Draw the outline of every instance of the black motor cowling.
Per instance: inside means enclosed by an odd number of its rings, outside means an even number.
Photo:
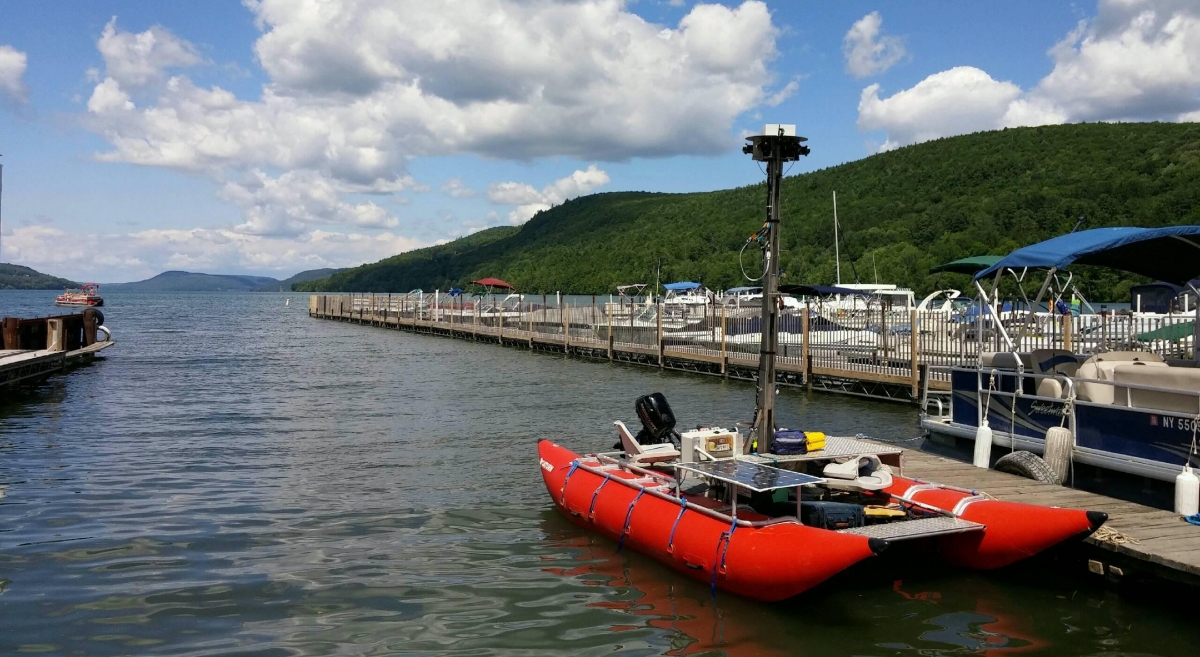
[[[670,406],[665,397],[662,393],[656,392],[638,398],[635,403],[635,409],[643,427],[637,437],[637,441],[642,444],[652,444],[661,443],[667,440],[679,441],[678,436],[675,432],[676,419]]]

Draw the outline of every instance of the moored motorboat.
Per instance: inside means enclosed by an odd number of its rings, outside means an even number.
[[[104,305],[104,301],[98,292],[99,285],[96,283],[86,283],[79,289],[72,290],[72,289],[65,290],[64,293],[56,297],[55,305],[59,306],[74,306],[97,307]]]

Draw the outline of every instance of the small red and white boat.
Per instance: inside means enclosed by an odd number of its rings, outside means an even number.
[[[74,306],[97,307],[104,305],[104,301],[98,292],[99,285],[96,283],[86,283],[80,289],[74,290],[69,289],[57,297],[55,304],[58,306]]]

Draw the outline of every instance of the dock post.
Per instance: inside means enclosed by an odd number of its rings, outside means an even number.
[[[1073,353],[1073,338],[1072,334],[1073,322],[1072,314],[1068,313],[1063,315],[1061,320],[1063,335],[1063,349]]]
[[[613,359],[613,331],[612,322],[613,318],[612,305],[611,301],[606,307],[607,325],[607,351],[608,359],[611,363]]]
[[[811,389],[811,368],[810,345],[810,320],[811,308],[810,304],[806,303],[804,314],[801,319],[802,341],[802,348],[803,380],[810,391]]]
[[[492,306],[498,309],[497,313],[498,321],[498,340],[500,345],[503,346],[503,329],[504,325],[503,318],[504,320],[503,313],[504,311],[502,306]]]
[[[477,310],[477,302],[472,304],[472,340],[477,342],[478,315]]]
[[[657,332],[658,354],[658,363],[660,368],[662,368],[664,364],[664,351],[663,336],[662,313],[665,308],[664,304],[659,303],[659,311],[657,314]]]
[[[534,314],[532,305],[534,304],[530,302],[527,309],[528,315],[528,342],[529,348],[532,352],[534,346],[533,333],[533,324],[534,326],[533,318]]]
[[[722,305],[721,310],[721,342],[720,346],[721,362],[721,372],[722,376],[727,378],[728,374],[728,362],[726,342],[726,333],[727,323],[726,306]]]
[[[570,308],[569,304],[564,304],[560,306],[560,312],[563,323],[563,339],[564,353],[569,353],[569,346]]]
[[[910,361],[912,388],[912,395],[914,399],[918,399],[919,389],[918,356],[919,341],[918,340],[918,312],[914,309],[910,311]]]

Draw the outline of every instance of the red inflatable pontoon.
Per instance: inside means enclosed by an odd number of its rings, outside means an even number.
[[[573,522],[603,534],[693,578],[738,595],[762,601],[779,601],[806,591],[860,561],[883,551],[889,542],[880,536],[928,539],[950,563],[967,568],[986,569],[1008,565],[1072,537],[1089,534],[1106,521],[1106,514],[997,501],[973,491],[965,491],[896,476],[891,487],[872,493],[882,501],[909,508],[925,516],[920,519],[836,531],[802,524],[794,515],[773,518],[708,497],[677,492],[676,481],[671,476],[604,455],[582,456],[544,439],[538,443],[539,462],[545,484],[555,504]]]

